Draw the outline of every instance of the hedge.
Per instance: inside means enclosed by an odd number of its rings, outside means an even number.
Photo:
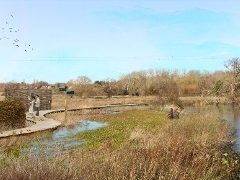
[[[5,100],[1,102],[0,103],[0,130],[8,130],[25,127],[26,111],[26,107],[24,103],[21,99],[12,99],[10,100]]]

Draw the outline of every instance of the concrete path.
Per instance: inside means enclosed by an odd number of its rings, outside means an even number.
[[[43,116],[46,114],[54,111],[56,110],[44,110],[46,111],[41,111],[39,112],[40,114],[34,118],[32,118],[27,112],[26,117],[27,121],[31,121],[29,122],[34,124],[31,126],[19,129],[12,130],[0,132],[0,138],[2,137],[6,137],[10,136],[17,135],[27,134],[40,131],[51,129],[55,129],[61,125],[61,122],[57,121],[58,120],[49,119]]]

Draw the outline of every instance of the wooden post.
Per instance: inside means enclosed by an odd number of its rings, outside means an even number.
[[[65,87],[65,117],[64,122],[67,123],[67,87]]]

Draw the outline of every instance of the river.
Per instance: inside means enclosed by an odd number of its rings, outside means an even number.
[[[208,112],[219,113],[220,118],[222,118],[227,121],[235,128],[236,132],[236,147],[239,152],[240,150],[240,108],[237,106],[234,107],[230,105],[220,105],[216,106],[212,105],[207,105],[209,106],[190,107],[185,107],[186,114],[187,113],[195,113]]]

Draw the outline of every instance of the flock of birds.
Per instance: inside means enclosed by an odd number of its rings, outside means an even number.
[[[12,38],[9,38],[13,36],[17,37],[15,36],[19,31],[19,29],[14,29],[12,28],[10,23],[6,21],[5,25],[2,29],[2,34],[3,34],[1,38],[0,36],[0,41],[4,41],[5,39],[7,40],[12,39]],[[33,49],[30,44],[21,44],[19,39],[18,38],[14,38],[13,39],[13,43],[12,41],[13,46],[20,48],[18,47],[25,47],[23,48],[25,52],[28,52],[29,50],[33,50]],[[10,13],[11,18],[13,18],[15,17],[11,14]],[[10,34],[10,33],[14,33],[15,34]]]

